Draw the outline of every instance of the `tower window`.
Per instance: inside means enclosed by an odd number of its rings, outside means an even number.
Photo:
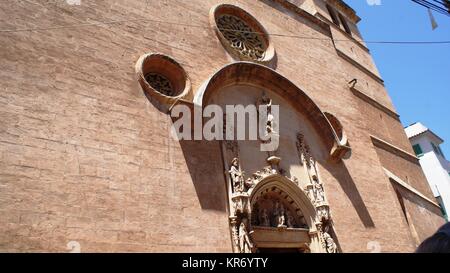
[[[421,146],[419,144],[415,144],[414,146],[413,144],[413,149],[416,155],[417,156],[419,157],[423,155],[423,152]]]
[[[445,157],[439,145],[438,144],[437,148],[442,157],[445,158]]]
[[[439,155],[443,156],[442,152],[439,146],[434,144],[434,143],[431,142],[431,144],[435,153]]]
[[[350,35],[352,34],[347,22],[344,17],[340,14],[339,13],[339,18],[346,32]]]
[[[329,13],[331,17],[334,24],[338,26],[340,26],[339,20],[334,9],[330,6],[327,4],[326,6]]]

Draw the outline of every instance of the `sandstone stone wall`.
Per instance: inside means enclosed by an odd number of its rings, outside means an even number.
[[[181,64],[190,76],[193,94],[205,80],[221,67],[233,61],[224,49],[209,25],[208,14],[211,7],[222,2],[238,5],[250,13],[272,34],[287,34],[316,39],[272,36],[277,55],[276,70],[302,89],[324,110],[334,114],[343,124],[353,149],[351,158],[339,164],[324,163],[321,172],[334,218],[338,242],[344,252],[366,252],[368,242],[378,241],[383,251],[413,251],[414,242],[395,193],[381,167],[386,165],[373,146],[369,135],[377,133],[370,127],[378,122],[378,115],[366,115],[346,83],[354,76],[372,82],[371,77],[337,55],[329,29],[315,21],[312,15],[295,12],[275,1],[203,1],[81,0],[81,6],[35,1],[0,1],[0,29],[7,30],[0,33],[0,80],[1,84],[0,109],[0,251],[68,251],[67,242],[79,241],[82,252],[116,251],[186,251],[227,252],[232,250],[227,215],[225,183],[219,144],[214,142],[178,142],[169,137],[168,130],[172,122],[167,113],[160,111],[144,94],[135,77],[134,65],[141,54],[157,51],[171,56]],[[407,143],[401,126],[388,126],[393,143]],[[383,86],[372,90],[375,99],[389,107],[390,101]],[[435,224],[420,226],[420,239],[435,231]],[[422,176],[413,184],[421,191],[429,191]],[[420,173],[420,166],[411,166],[411,173]],[[410,213],[419,220],[426,219],[422,214]]]

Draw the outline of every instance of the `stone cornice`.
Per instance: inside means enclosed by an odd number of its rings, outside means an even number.
[[[275,3],[291,11],[300,17],[305,19],[317,26],[322,30],[323,34],[327,35],[328,37],[332,38],[331,31],[329,25],[325,22],[318,18],[305,11],[296,5],[286,0],[260,0],[258,1],[269,3]]]
[[[324,21],[328,24],[330,28],[333,28],[337,30],[343,35],[351,41],[352,41],[362,49],[368,53],[370,53],[370,51],[362,42],[346,32],[343,29],[336,25],[327,18],[321,14],[317,12],[316,17],[317,17]]]
[[[417,196],[418,196],[424,200],[437,207],[440,208],[439,204],[436,202],[427,197],[422,193],[418,190],[412,186],[395,175],[390,171],[383,167],[383,169],[386,174],[390,179],[392,181],[406,189]]]
[[[372,142],[375,146],[385,150],[401,157],[415,164],[419,165],[419,159],[414,155],[390,143],[375,136],[371,135],[370,135]]]
[[[361,19],[358,15],[357,17],[355,10],[345,3],[344,1],[340,0],[328,0],[327,2],[334,5],[336,7],[346,15],[350,19],[355,23],[358,23]]]
[[[400,115],[380,103],[373,98],[361,91],[357,88],[354,86],[350,86],[350,90],[352,91],[354,95],[368,103],[387,114],[397,120],[400,121]]]

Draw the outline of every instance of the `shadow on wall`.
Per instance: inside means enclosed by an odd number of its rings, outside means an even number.
[[[198,199],[202,209],[207,210],[227,211],[226,204],[227,199],[224,175],[223,170],[223,164],[221,154],[220,143],[217,141],[210,141],[202,140],[196,141],[180,140],[180,144],[188,170],[195,188]]]
[[[335,164],[323,164],[323,167],[328,170],[338,182],[345,193],[351,202],[359,217],[361,221],[366,228],[371,228],[376,227],[365,204],[356,186],[356,185],[343,162]]]
[[[282,13],[286,15],[287,15],[293,19],[298,21],[302,24],[304,24],[313,29],[323,34],[323,35],[331,37],[331,33],[329,32],[329,28],[322,28],[321,26],[311,22],[303,17],[295,15],[295,13],[290,12],[286,12],[287,8],[287,6],[290,6],[307,16],[312,18],[315,17],[297,7],[294,6],[296,5],[289,2],[289,1],[281,3],[277,3],[277,1],[263,0],[260,1],[263,3],[269,6],[274,9],[278,10]]]

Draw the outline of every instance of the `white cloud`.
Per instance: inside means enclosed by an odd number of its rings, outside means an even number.
[[[381,0],[366,0],[368,5],[374,6],[375,5],[381,5]]]

